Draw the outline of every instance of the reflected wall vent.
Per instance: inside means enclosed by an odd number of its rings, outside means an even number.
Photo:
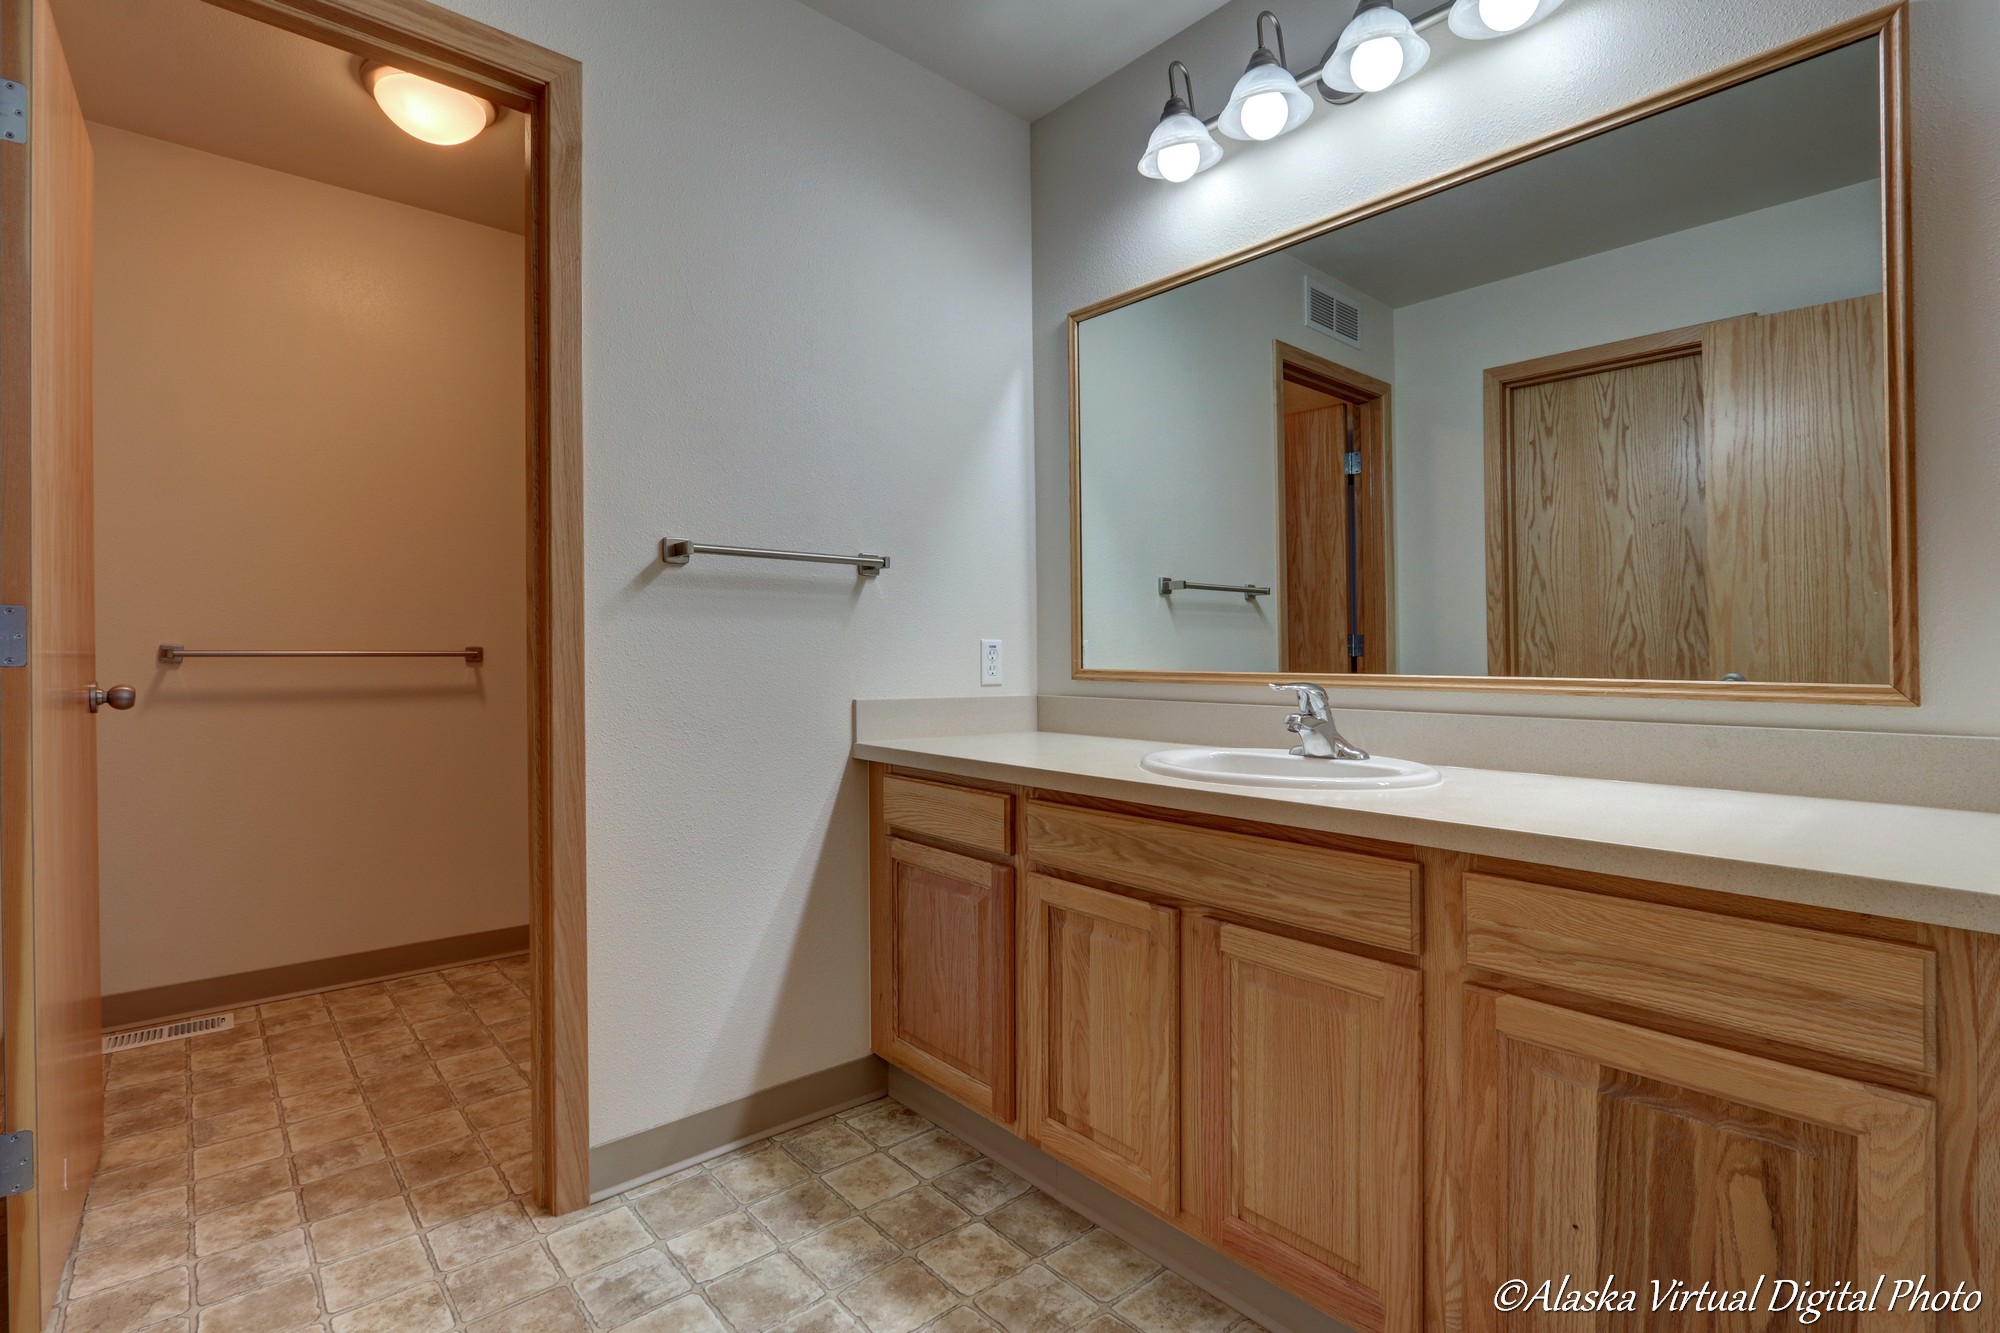
[[[1358,306],[1307,278],[1305,286],[1305,321],[1308,326],[1357,348],[1361,346],[1360,312]]]
[[[233,1029],[235,1022],[233,1013],[224,1013],[105,1035],[102,1049],[106,1054],[205,1034]]]

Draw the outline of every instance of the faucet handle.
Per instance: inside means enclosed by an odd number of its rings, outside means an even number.
[[[1275,692],[1291,691],[1296,693],[1299,711],[1308,718],[1319,721],[1330,721],[1331,715],[1328,697],[1323,687],[1313,683],[1302,682],[1298,683],[1273,683],[1268,687]]]

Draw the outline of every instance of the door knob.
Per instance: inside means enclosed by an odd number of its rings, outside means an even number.
[[[107,704],[113,709],[121,711],[132,709],[136,702],[136,690],[128,685],[117,685],[105,691],[92,682],[87,695],[89,710],[94,713]]]

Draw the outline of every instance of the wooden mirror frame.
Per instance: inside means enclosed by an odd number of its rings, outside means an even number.
[[[1246,684],[1270,681],[1284,673],[1089,669],[1083,661],[1082,534],[1079,339],[1083,322],[1419,200],[1864,39],[1879,38],[1879,75],[1886,371],[1889,683],[1860,684],[1345,674],[1285,676],[1343,688],[1481,691],[1913,706],[1918,703],[1917,570],[1915,522],[1907,0],[1892,5],[1599,117],[1169,277],[1074,311],[1069,317],[1070,439],[1070,582],[1073,679],[1137,682]]]

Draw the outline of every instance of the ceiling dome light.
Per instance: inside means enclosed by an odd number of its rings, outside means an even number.
[[[1311,99],[1287,68],[1282,29],[1275,15],[1266,10],[1257,16],[1259,44],[1220,118],[1218,128],[1227,136],[1241,140],[1265,141],[1291,131],[1310,117],[1313,108]],[[1276,53],[1262,41],[1264,21],[1269,20],[1276,37]]]
[[[1339,38],[1323,69],[1322,80],[1330,90],[1344,94],[1378,92],[1415,76],[1429,60],[1430,46],[1415,30],[1408,18],[1392,7],[1392,0],[1362,0],[1362,5]]]
[[[1449,27],[1459,36],[1476,40],[1505,36],[1522,30],[1547,17],[1560,7],[1564,0],[1456,0],[1449,17]]]
[[[493,104],[482,98],[393,67],[371,62],[363,67],[363,81],[389,119],[411,136],[435,145],[458,145],[474,138],[492,124],[497,114]]]
[[[1185,65],[1176,60],[1169,67],[1170,97],[1138,167],[1141,175],[1174,183],[1182,183],[1219,162],[1224,154],[1204,123],[1193,114],[1191,80]],[[1178,69],[1186,95],[1174,95],[1174,73]]]

